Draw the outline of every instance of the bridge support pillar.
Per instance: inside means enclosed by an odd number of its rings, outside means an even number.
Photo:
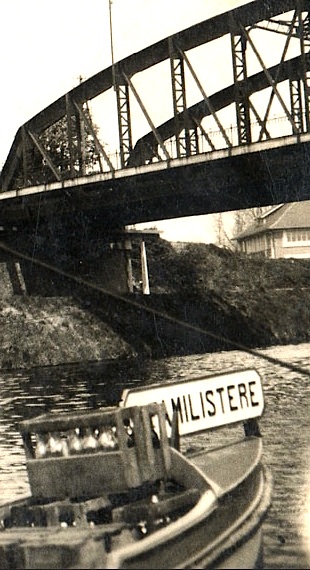
[[[130,240],[125,240],[124,248],[125,252],[126,262],[126,269],[127,279],[128,291],[132,294],[134,290],[133,279],[133,273],[132,266],[131,251],[132,247],[131,242]]]
[[[145,242],[146,241],[142,240],[140,245],[141,259],[142,281],[142,290],[143,294],[148,295],[150,294],[149,281],[148,273],[147,258],[146,251]]]
[[[148,240],[153,241],[159,239],[159,233],[157,230],[149,229],[136,230],[135,228],[129,230],[129,228],[115,235],[115,244],[120,251],[125,255],[126,263],[126,270],[127,290],[129,293],[138,292],[144,295],[150,295],[150,286],[148,265],[146,243]]]

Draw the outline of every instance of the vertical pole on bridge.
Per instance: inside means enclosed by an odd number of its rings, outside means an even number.
[[[146,241],[142,240],[140,246],[141,258],[142,280],[142,290],[144,295],[148,295],[150,294],[149,281],[148,271],[147,260],[145,242]]]
[[[113,28],[112,17],[112,0],[109,0],[109,14],[110,36],[111,61],[112,69],[112,77],[113,87],[116,94],[117,111],[120,151],[121,168],[125,168],[132,150],[132,143],[131,122],[130,111],[129,88],[127,83],[123,77],[120,69],[115,66],[114,53]]]
[[[116,89],[115,68],[114,55],[113,35],[112,16],[112,0],[108,0],[109,2],[109,17],[110,35],[110,39],[111,59],[112,68],[113,84],[115,91]]]

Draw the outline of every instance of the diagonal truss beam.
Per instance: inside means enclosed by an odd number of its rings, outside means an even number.
[[[23,126],[21,131],[22,137],[22,167],[23,181],[25,186],[27,185],[28,177],[28,158],[27,160],[28,154],[28,146],[27,133],[25,127]]]
[[[143,164],[150,159],[153,146],[153,133],[150,132],[139,139],[136,144],[131,155],[129,165],[134,165]],[[279,83],[289,80],[298,80],[302,77],[301,62],[300,55],[289,60],[285,61],[280,72]],[[234,83],[216,93],[212,94],[210,98],[213,108],[217,111],[226,107],[234,101]],[[247,78],[247,87],[249,95],[263,90],[270,86],[270,82],[263,70]],[[203,118],[211,114],[206,107],[205,101],[203,100],[188,108],[192,120],[196,120],[200,123]],[[173,136],[175,127],[173,118],[157,127],[163,140],[168,140]],[[269,70],[269,74],[276,75],[278,65],[273,65]],[[305,64],[310,71],[310,59],[308,59]],[[261,122],[257,112],[253,111],[256,115],[259,123]]]
[[[127,84],[130,88],[144,115],[153,133],[156,140],[162,151],[165,156],[166,160],[168,160],[171,158],[166,148],[162,139],[159,134],[148,113],[139,95],[130,78],[123,72],[123,76]]]
[[[309,13],[310,7],[308,2],[305,18],[303,16],[302,4],[301,0],[297,0],[298,24],[299,29],[300,33],[300,48],[301,52],[302,68],[304,92],[305,123],[307,132],[310,130],[310,73],[308,68],[310,44],[310,26]]]
[[[98,153],[99,159],[100,169],[103,173],[102,157],[103,157],[108,166],[110,171],[113,172],[115,171],[114,167],[109,157],[101,143],[96,133],[92,123],[84,112],[80,105],[75,102],[74,101],[74,105],[78,112],[81,118],[84,121],[87,128],[91,133],[93,138],[97,153]]]
[[[294,15],[290,24],[288,32],[282,54],[277,71],[275,77],[275,81],[277,84],[281,71],[288,49],[291,39],[293,36],[293,32],[295,28],[295,24],[297,16],[297,12],[295,11]],[[262,126],[258,140],[261,141],[262,137],[268,118],[273,101],[276,94],[275,90],[272,90],[269,99],[265,113]],[[294,116],[293,115],[292,120],[299,133],[300,128],[296,124]]]
[[[223,126],[220,121],[214,108],[210,100],[202,86],[202,85],[195,71],[186,54],[178,47],[179,52],[181,53],[194,80],[202,95],[208,110],[212,116],[222,135],[228,147],[233,146]]]
[[[29,130],[28,129],[27,133],[34,144],[41,155],[45,163],[50,169],[55,177],[56,180],[58,181],[62,180],[59,172],[56,167],[51,160],[48,153],[38,138],[34,133]]]
[[[295,27],[294,34],[300,38],[303,63],[304,68],[302,77],[299,82],[299,89],[301,93],[303,85],[304,106],[307,128],[310,132],[309,115],[309,92],[310,83],[308,55],[307,51],[309,47],[309,0],[256,0],[199,23],[174,35],[173,40],[181,49],[183,53],[200,45],[205,44],[230,33],[230,15],[232,11],[236,20],[242,22],[244,29],[252,28],[258,22],[269,20],[280,14],[284,14],[299,8],[299,24]],[[112,66],[100,72],[79,85],[37,114],[23,126],[28,129],[37,137],[46,129],[67,115],[68,103],[71,99],[81,105],[111,88],[114,83],[113,75],[116,69]],[[169,58],[168,37],[146,48],[140,52],[129,56],[116,65],[123,70],[127,77],[133,78],[134,74],[149,68],[156,64]],[[1,191],[10,188],[20,174],[20,166],[23,160],[23,147],[23,133],[21,127],[17,132],[6,162],[3,167],[1,175]],[[80,168],[83,167],[83,120],[80,124],[75,124],[73,115],[72,127],[77,129],[79,140],[75,141],[75,147],[72,156],[71,172],[79,159]],[[298,86],[292,83],[293,99],[293,108],[287,118],[292,123],[293,132],[299,132],[299,121],[296,117],[298,112],[302,113],[300,99],[297,94]],[[125,165],[129,164],[132,153],[131,133],[128,137],[128,150]],[[160,127],[156,127],[155,131],[162,141],[167,140],[162,135]],[[147,140],[147,145],[154,150],[151,138]],[[268,84],[273,87],[273,92],[278,96],[272,84],[272,79],[268,78]],[[193,119],[191,110],[187,109],[186,113]],[[124,91],[128,88],[122,78]],[[77,176],[81,173],[76,169],[73,175]],[[129,119],[126,127],[131,129],[131,124]],[[307,12],[306,18],[302,17],[302,11]],[[156,139],[152,128],[152,139]],[[129,101],[129,93],[128,98],[124,97],[125,102]],[[249,109],[254,109],[248,101]],[[293,78],[294,83],[298,79]]]
[[[250,97],[249,100],[249,107],[253,113],[257,121],[257,122],[261,128],[261,132],[266,135],[266,139],[270,139],[271,137],[266,125],[263,120],[260,116],[255,107],[251,101]]]
[[[23,137],[22,132],[25,126],[21,126],[18,130],[13,143],[14,152],[11,151],[11,155],[7,161],[1,173],[1,188],[2,192],[7,191],[10,187],[15,174],[22,157],[23,153]]]
[[[202,135],[209,145],[212,151],[216,150],[216,148],[212,141],[211,137],[208,134],[205,130],[201,123],[198,120],[196,117],[192,117],[192,119],[195,123],[199,129]]]
[[[287,118],[291,125],[294,134],[298,134],[297,128],[295,125],[291,115],[277,87],[276,82],[273,78],[268,69],[265,65],[263,60],[252,40],[252,39],[246,29],[240,24],[243,33],[248,41],[264,72],[271,87],[278,99],[282,107]]]

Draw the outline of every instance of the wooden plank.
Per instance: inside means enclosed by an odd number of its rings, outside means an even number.
[[[71,527],[63,528],[59,526],[55,527],[41,527],[37,528],[31,527],[14,527],[6,529],[1,535],[0,545],[5,544],[13,543],[20,540],[47,541],[54,541],[58,542],[63,540],[67,540],[71,541],[76,540],[81,540],[90,537],[100,540],[105,534],[109,534],[112,536],[117,535],[124,529],[129,527],[125,521],[112,521],[112,522],[94,526],[89,526],[86,528],[79,528]]]
[[[122,521],[133,524],[137,523],[140,521],[150,521],[155,520],[165,515],[170,515],[179,510],[185,510],[194,506],[200,498],[200,493],[198,489],[193,488],[177,494],[163,497],[158,496],[158,502],[151,502],[151,500],[140,502],[134,504],[126,505],[114,509],[112,514],[113,520],[118,522]]]
[[[78,455],[67,457],[59,457],[43,459],[34,459],[27,462],[27,466],[29,481],[32,493],[34,497],[63,499],[67,497],[85,499],[85,500],[101,496],[106,492],[120,492],[126,490],[128,485],[125,476],[124,470],[128,468],[127,462],[123,463],[123,459],[120,451],[113,451],[106,453],[97,453]],[[130,451],[134,453],[134,450],[128,450],[128,457]]]
[[[115,415],[119,408],[111,407],[109,408],[103,408],[99,411],[82,413],[56,414],[43,414],[33,419],[20,422],[19,426],[21,433],[25,433],[29,432],[36,433],[44,433],[56,431],[64,431],[76,428],[77,427],[96,427],[102,425],[106,425],[115,424]]]

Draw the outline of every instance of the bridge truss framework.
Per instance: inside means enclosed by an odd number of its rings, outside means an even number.
[[[18,130],[0,177],[0,196],[3,206],[14,200],[20,217],[31,216],[30,210],[24,215],[22,208],[26,211],[25,203],[35,202],[43,186],[52,190],[79,188],[98,188],[99,181],[103,190],[116,186],[122,196],[109,222],[116,223],[118,209],[122,209],[127,201],[139,201],[138,195],[132,198],[133,179],[142,187],[139,175],[148,164],[152,176],[156,175],[157,163],[165,163],[170,167],[173,163],[191,167],[195,156],[208,154],[216,160],[220,150],[239,155],[243,148],[250,154],[255,145],[280,139],[278,132],[274,134],[271,114],[275,101],[284,119],[286,136],[292,135],[298,139],[310,132],[310,37],[309,0],[255,0],[238,8],[197,24],[120,61],[83,82],[33,117]],[[153,106],[160,105],[160,101],[154,101],[151,107],[146,104],[136,84],[135,78],[143,72],[151,70],[163,62],[168,62],[172,113],[169,119],[157,125],[152,118]],[[229,39],[228,66],[232,76],[232,82],[215,93],[208,94],[208,61],[204,61],[203,70],[197,71],[192,61],[192,50],[209,45],[224,37]],[[112,89],[116,101],[118,138],[117,161],[107,151],[92,116],[90,105],[93,100]],[[282,36],[283,40],[276,64],[267,67],[264,60],[263,46],[258,43],[258,33]],[[173,217],[174,211],[160,213],[159,202],[153,212],[136,214],[120,217],[120,223],[159,219],[154,216]],[[132,111],[132,101],[142,114],[148,127],[146,134],[134,140],[135,120]],[[230,106],[235,108],[235,125],[227,127],[221,117],[221,111]],[[189,90],[187,86],[189,78],[201,96],[197,103],[188,104]],[[199,213],[226,210],[217,203],[214,207],[205,205]],[[245,202],[245,208],[252,202],[259,206],[259,198],[257,190],[252,200]],[[216,127],[217,137],[207,127],[209,118]],[[3,208],[3,217],[15,210],[11,203],[8,208]],[[279,193],[274,196],[274,201],[284,201],[288,197]],[[259,103],[257,95],[264,92],[264,107]],[[180,207],[180,215],[184,215],[187,207],[184,198],[184,208]],[[55,148],[54,142],[60,135],[62,143]],[[140,195],[141,201],[146,199],[144,188]],[[110,197],[105,208],[106,214],[111,203]],[[104,125],[100,125],[100,132],[104,138]],[[191,176],[195,176],[195,168],[189,168]],[[203,183],[201,174],[198,183]]]

